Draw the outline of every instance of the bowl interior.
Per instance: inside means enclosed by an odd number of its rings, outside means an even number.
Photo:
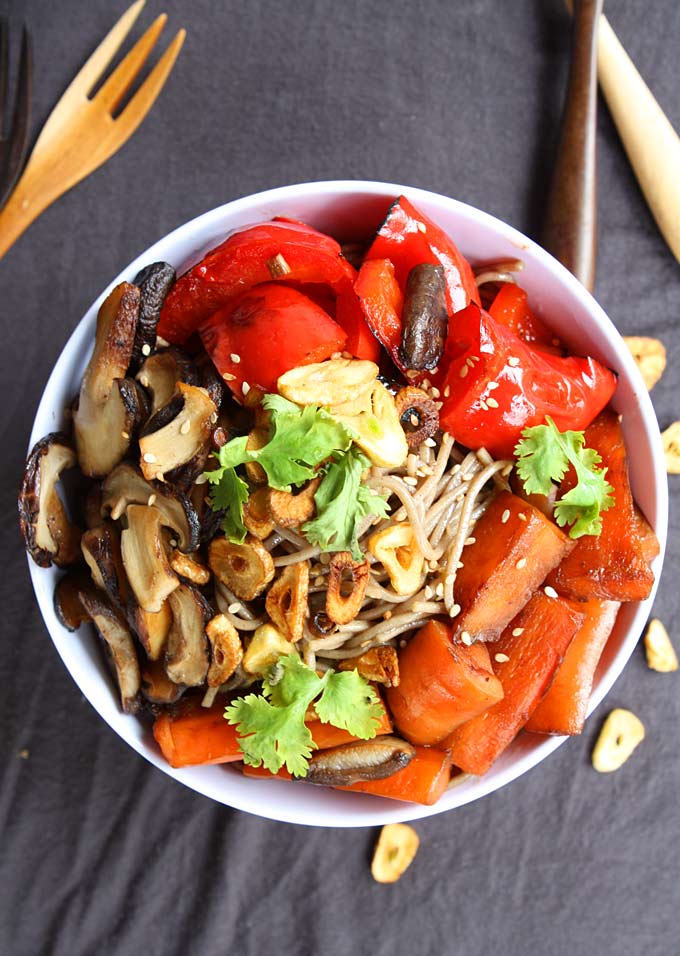
[[[232,230],[278,215],[298,218],[341,239],[368,237],[382,219],[390,199],[403,192],[453,237],[460,249],[473,263],[506,258],[521,258],[525,263],[520,282],[540,315],[576,352],[592,354],[620,374],[614,405],[622,414],[635,498],[658,535],[662,551],[654,566],[657,580],[660,573],[667,527],[667,485],[658,427],[647,392],[632,359],[610,320],[572,275],[533,242],[499,220],[459,202],[430,192],[391,184],[351,182],[332,182],[283,187],[228,203],[180,227],[146,251],[117,276],[83,317],[64,349],[47,384],[34,423],[30,444],[63,425],[63,410],[76,393],[92,347],[97,309],[112,287],[124,280],[131,280],[142,266],[160,259],[171,262],[180,274]],[[174,770],[163,762],[147,729],[135,718],[121,713],[97,647],[87,627],[72,635],[59,624],[53,609],[53,591],[59,572],[37,568],[29,559],[30,572],[40,609],[57,651],[84,695],[112,728],[151,763],[189,787],[224,804],[274,819],[311,825],[362,826],[420,818],[463,805],[513,780],[552,752],[564,739],[522,734],[483,778],[464,777],[433,807],[422,807],[360,794],[351,794],[280,781],[249,780],[225,765]],[[653,593],[646,602],[623,607],[598,669],[589,711],[599,704],[631,655],[651,608]]]

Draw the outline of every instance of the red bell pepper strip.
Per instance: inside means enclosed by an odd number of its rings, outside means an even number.
[[[349,288],[338,295],[335,308],[335,315],[336,321],[347,335],[345,350],[356,358],[372,361],[378,364],[381,356],[381,346],[368,324],[356,293],[353,289]]]
[[[336,295],[351,286],[356,274],[352,266],[342,257],[340,246],[334,239],[302,224],[286,221],[271,221],[252,226],[232,235],[205,256],[202,260],[179,279],[169,294],[163,306],[158,327],[158,334],[173,344],[181,345],[213,313],[227,304],[238,295],[258,284],[274,280],[307,283],[319,283],[329,286]]]
[[[212,315],[199,329],[205,349],[216,367],[236,396],[242,397],[245,382],[249,386],[257,385],[269,392],[276,391],[277,378],[292,368],[325,360],[345,348],[346,334],[326,312],[305,295],[284,285],[270,282],[252,288]]]
[[[503,284],[494,299],[489,309],[489,314],[498,322],[504,325],[516,334],[519,338],[528,343],[559,355],[563,343],[541,323],[528,304],[528,297],[526,291],[513,283],[509,282]]]
[[[389,259],[364,260],[354,285],[354,289],[367,324],[379,341],[386,349],[397,367],[404,371],[399,355],[402,333],[401,313],[403,302],[403,296],[395,276],[394,266]]]
[[[480,303],[478,290],[471,267],[459,251],[450,237],[438,226],[420,211],[405,196],[400,196],[391,206],[367,254],[366,259],[389,259],[394,265],[397,280],[403,293],[409,272],[416,265],[424,263],[440,264],[444,267],[447,286],[447,304],[451,314],[467,306],[470,301]]]
[[[447,375],[442,384],[443,406],[440,412],[440,425],[461,443],[471,449],[485,448],[496,457],[511,456],[524,428],[543,423],[549,415],[560,430],[584,430],[608,403],[616,387],[616,375],[592,358],[562,357],[536,350],[473,303],[455,315],[451,323],[443,363]]]

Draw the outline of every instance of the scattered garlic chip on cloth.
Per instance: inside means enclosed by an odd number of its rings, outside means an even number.
[[[595,770],[601,773],[606,773],[616,771],[626,762],[645,735],[644,725],[636,715],[625,709],[617,708],[612,711],[606,719],[592,753],[592,764]]]
[[[678,670],[679,665],[677,656],[667,631],[662,622],[657,619],[651,619],[644,637],[644,641],[647,663],[650,669],[660,672],[670,672]]]
[[[666,348],[659,339],[643,336],[624,336],[623,338],[637,365],[648,391],[652,389],[661,377],[666,367]]]
[[[419,846],[419,837],[413,828],[406,824],[395,823],[383,826],[375,849],[371,867],[372,876],[377,882],[384,883],[396,882],[409,866],[414,858]]]
[[[666,460],[667,472],[670,474],[680,474],[680,421],[676,421],[667,428],[661,435]]]

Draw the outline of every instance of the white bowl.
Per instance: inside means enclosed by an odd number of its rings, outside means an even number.
[[[42,396],[31,436],[31,444],[63,424],[64,409],[76,392],[92,348],[98,306],[118,282],[132,279],[141,267],[156,260],[167,260],[181,273],[234,229],[279,215],[297,218],[343,239],[369,235],[378,226],[390,198],[403,193],[452,236],[471,262],[520,257],[524,262],[521,284],[541,316],[577,353],[593,355],[620,374],[613,405],[622,415],[635,498],[658,535],[662,552],[653,564],[657,582],[660,574],[667,530],[667,481],[657,422],[646,388],[622,339],[597,302],[563,266],[528,238],[496,218],[453,199],[418,189],[384,183],[340,181],[286,186],[230,202],[183,225],[148,249],[117,276],[86,313],[60,355]],[[279,821],[338,827],[375,825],[430,816],[466,804],[508,783],[544,759],[566,739],[522,734],[482,778],[467,777],[447,792],[435,806],[427,807],[295,783],[247,778],[225,765],[172,769],[163,760],[148,729],[135,717],[123,715],[89,628],[76,635],[67,632],[55,618],[52,595],[59,574],[55,569],[41,570],[29,559],[30,573],[41,612],[58,653],[83,694],[116,733],[147,760],[179,782],[223,804]],[[597,673],[589,709],[594,710],[612,686],[633,651],[651,608],[654,592],[647,601],[622,607]]]

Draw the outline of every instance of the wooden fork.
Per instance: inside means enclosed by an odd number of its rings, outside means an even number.
[[[42,129],[22,176],[0,215],[0,259],[37,217],[54,201],[100,166],[123,145],[139,126],[155,102],[177,58],[186,34],[183,28],[178,32],[153,69],[119,115],[114,118],[113,114],[148,58],[166,22],[165,13],[158,17],[91,99],[88,95],[117,52],[144,6],[145,0],[136,0],[115,25],[68,87]]]

